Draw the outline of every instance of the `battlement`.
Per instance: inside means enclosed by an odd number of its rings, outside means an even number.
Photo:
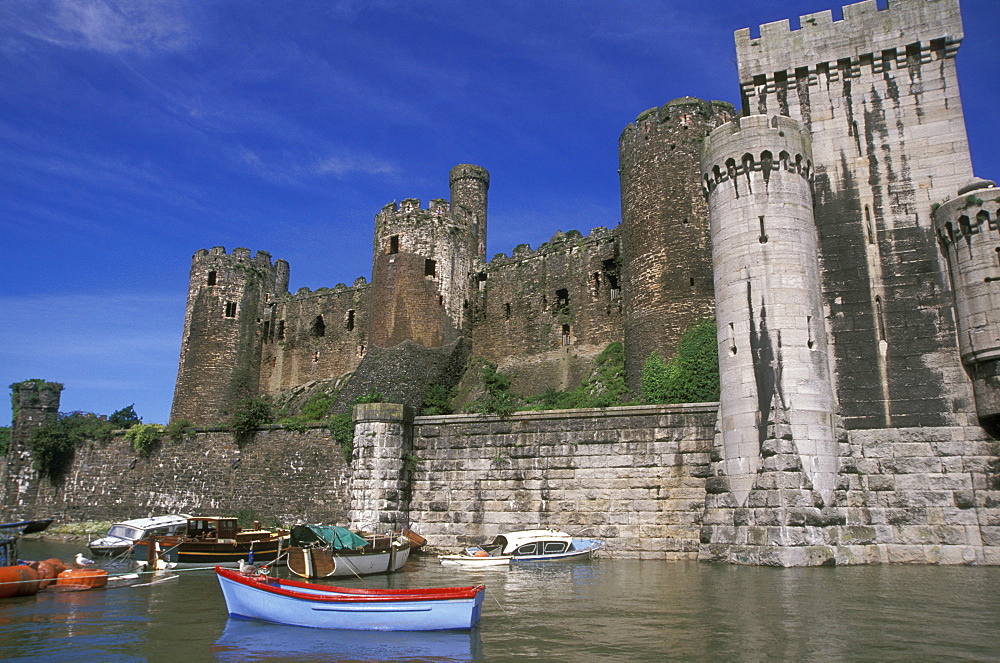
[[[754,115],[736,119],[713,130],[703,143],[701,160],[704,192],[708,194],[720,184],[751,172],[763,172],[765,179],[775,172],[788,172],[797,174],[811,182],[813,175],[812,154],[810,138],[799,122],[789,117]]]
[[[252,259],[250,250],[242,247],[234,248],[230,257],[240,261],[244,260],[251,261],[258,265],[270,268],[272,265],[272,257],[270,253],[262,250],[257,251],[256,255]],[[193,261],[197,262],[209,257],[214,258],[227,255],[225,247],[218,246],[211,249],[212,250],[201,249],[195,252],[193,256]],[[283,260],[277,260],[274,265],[284,263],[287,267],[287,262]]]
[[[454,207],[445,199],[437,198],[429,201],[425,209],[422,205],[422,200],[414,198],[407,198],[398,203],[394,201],[385,205],[376,215],[376,222],[408,217],[433,218],[443,217],[447,215],[459,216],[464,220],[468,215],[464,208]]]
[[[636,120],[625,127],[620,136],[619,143],[630,142],[637,135],[642,134],[645,125],[656,123],[676,122],[685,125],[694,116],[703,119],[717,118],[718,122],[727,122],[737,115],[734,108],[730,103],[722,101],[708,101],[693,97],[682,97],[673,100],[662,106],[649,109],[639,114]]]
[[[351,286],[341,283],[336,284],[333,288],[325,287],[321,287],[313,290],[305,286],[298,288],[295,293],[285,295],[284,299],[289,301],[306,299],[334,294],[334,295],[362,290],[370,286],[365,277],[358,277]]]
[[[892,63],[903,65],[918,56],[922,62],[935,57],[954,57],[963,38],[962,24],[958,0],[891,0],[887,9],[879,9],[876,0],[867,0],[843,7],[843,20],[835,21],[830,10],[800,16],[800,28],[793,30],[787,19],[760,25],[760,37],[752,38],[749,27],[735,31],[739,78],[744,86],[758,76],[772,75],[776,72],[794,72],[801,67],[813,72],[820,65],[847,60],[859,66],[867,63],[878,71]]]
[[[542,257],[571,249],[582,244],[613,240],[618,234],[617,228],[611,229],[601,226],[591,230],[590,235],[584,235],[575,229],[565,232],[557,231],[549,241],[541,244],[537,249],[532,250],[529,244],[522,244],[515,247],[510,257],[503,253],[496,253],[487,266],[492,267],[502,266]]]
[[[943,203],[933,211],[935,229],[942,247],[946,249],[957,241],[970,242],[976,234],[982,236],[988,231],[988,241],[996,243],[999,238],[997,234],[1000,230],[1000,191],[991,180],[977,180],[976,182],[959,190],[959,196]]]
[[[469,164],[459,164],[450,171],[449,184],[452,185],[459,180],[464,179],[474,179],[482,181],[488,189],[490,182],[490,177],[488,171],[480,166]]]

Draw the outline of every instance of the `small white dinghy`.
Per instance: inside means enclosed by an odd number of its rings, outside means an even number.
[[[511,532],[497,536],[492,542],[483,546],[475,546],[467,548],[460,554],[438,556],[443,565],[473,567],[500,566],[512,563],[546,561],[578,560],[591,558],[595,552],[603,547],[604,542],[596,539],[582,539],[574,538],[564,532],[548,529],[538,529]]]

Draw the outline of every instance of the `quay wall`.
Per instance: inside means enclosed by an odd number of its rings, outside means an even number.
[[[39,478],[23,449],[14,448],[6,461],[3,508],[6,518],[51,517],[64,522],[125,519],[179,512],[195,515],[237,515],[250,512],[265,524],[276,519],[287,525],[298,519],[335,523],[347,521],[349,470],[340,448],[325,427],[296,432],[279,429],[258,431],[253,441],[238,447],[229,431],[203,432],[187,436],[179,443],[165,438],[157,449],[146,455],[132,450],[128,442],[119,436],[107,442],[93,442],[76,450],[71,468],[61,483],[55,484]]]

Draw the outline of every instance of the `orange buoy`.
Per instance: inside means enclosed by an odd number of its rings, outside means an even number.
[[[9,566],[0,568],[0,598],[5,598],[17,596],[27,596],[36,594],[39,589],[39,577],[36,571],[27,566]]]
[[[474,553],[475,558],[476,557],[488,557],[489,555],[488,551],[483,550],[479,550]]]
[[[108,581],[108,575],[107,571],[100,569],[68,569],[58,574],[56,581],[56,586],[67,585],[80,585],[95,588],[106,586]]]
[[[35,561],[30,565],[38,574],[40,582],[40,590],[55,582],[57,574],[56,568],[50,561]]]
[[[53,565],[55,568],[56,576],[63,571],[67,570],[67,565],[58,558],[50,558],[45,561]]]

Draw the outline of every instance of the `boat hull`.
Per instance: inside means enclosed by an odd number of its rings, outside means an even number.
[[[286,564],[289,570],[301,577],[313,578],[349,577],[396,572],[404,566],[409,557],[410,546],[375,552],[335,551],[318,548],[291,547],[287,549],[287,559]]]
[[[275,561],[279,554],[279,540],[240,543],[201,542],[187,541],[173,545],[168,542],[161,543],[157,556],[160,564],[169,568],[189,568],[222,566],[229,568],[238,568],[241,561],[251,562],[255,564],[265,564]],[[147,562],[150,558],[148,541],[137,541],[133,546],[133,559],[140,562]],[[250,556],[251,550],[253,554],[251,561]]]
[[[216,572],[230,615],[295,626],[340,630],[385,631],[423,631],[465,629],[473,628],[479,622],[485,587],[415,590],[351,590],[258,576],[248,576],[223,568],[217,568]]]

